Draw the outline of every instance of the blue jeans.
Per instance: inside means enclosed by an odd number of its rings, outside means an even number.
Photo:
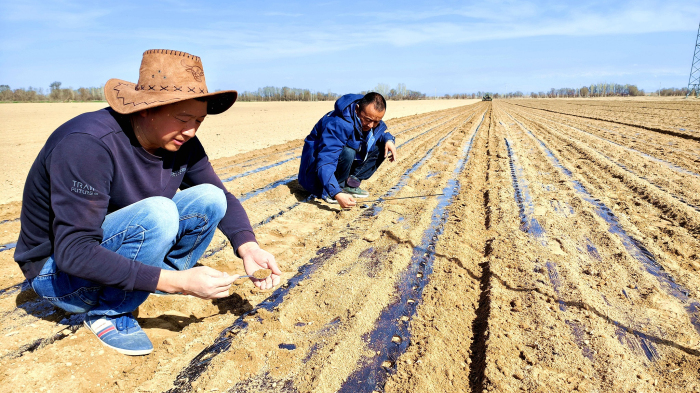
[[[346,186],[346,182],[349,177],[353,176],[359,180],[367,180],[374,174],[385,158],[384,154],[385,144],[377,142],[372,148],[364,161],[355,160],[357,151],[347,146],[344,147],[339,157],[337,166],[334,174],[338,183],[341,188]]]
[[[226,212],[227,202],[222,190],[213,185],[202,184],[177,193],[172,200],[164,197],[152,197],[140,201],[107,215],[102,225],[103,233],[102,246],[132,260],[170,270],[185,270],[193,267],[209,245],[218,224]],[[127,291],[107,286],[59,271],[52,255],[44,265],[38,276],[31,280],[31,285],[37,294],[55,306],[71,313],[86,313],[90,315],[118,315],[134,311],[150,295],[147,291]]]

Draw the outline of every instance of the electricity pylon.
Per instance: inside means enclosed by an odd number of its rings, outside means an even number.
[[[694,89],[696,96],[700,98],[700,25],[699,25],[694,54],[689,80],[687,97],[691,94]]]

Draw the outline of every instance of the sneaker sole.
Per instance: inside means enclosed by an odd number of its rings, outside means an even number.
[[[108,344],[102,340],[98,337],[97,337],[97,333],[93,331],[91,327],[84,320],[83,325],[89,330],[96,336],[99,342],[105,346],[115,350],[120,353],[127,355],[133,356],[137,356],[150,354],[153,350],[153,348],[146,350],[129,350],[115,347]]]

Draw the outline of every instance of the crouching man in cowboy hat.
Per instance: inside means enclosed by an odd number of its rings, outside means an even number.
[[[195,133],[207,115],[219,114],[230,108],[238,97],[235,90],[208,93],[200,58],[183,52],[164,50],[149,50],[144,53],[137,84],[114,79],[107,82],[105,92],[110,107],[78,116],[64,124],[52,133],[30,170],[24,190],[21,215],[21,231],[14,257],[36,293],[56,306],[72,313],[86,313],[85,324],[104,344],[128,355],[144,355],[154,350],[152,344],[131,313],[153,292],[180,293],[207,299],[226,297],[233,281],[239,278],[205,266],[193,267],[210,242],[217,227],[227,236],[249,275],[262,268],[271,269],[273,274],[265,280],[253,280],[257,288],[268,289],[279,283],[280,271],[273,256],[259,247],[246,213],[241,204],[224,186],[215,173]]]

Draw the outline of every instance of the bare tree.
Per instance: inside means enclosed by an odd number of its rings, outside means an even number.
[[[382,95],[383,96],[387,96],[391,89],[391,87],[387,84],[382,83],[378,83],[374,90],[376,92]]]

